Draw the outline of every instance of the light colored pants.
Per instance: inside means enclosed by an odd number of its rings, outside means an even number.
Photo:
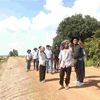
[[[51,73],[52,71],[52,62],[51,58],[48,58],[47,62],[46,63],[46,72],[50,71]]]

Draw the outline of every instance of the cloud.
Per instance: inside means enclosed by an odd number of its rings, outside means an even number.
[[[22,30],[26,31],[28,28],[29,30],[29,28],[31,24],[30,20],[28,19],[30,18],[24,17],[20,19],[18,19],[14,16],[12,16],[0,22],[0,31],[2,32],[6,32],[7,30],[16,31]]]
[[[93,0],[85,0],[87,1],[83,0],[76,0],[74,3],[73,7],[71,8],[71,12],[72,14],[79,13],[83,14],[84,15],[91,15],[89,16],[94,17],[98,19],[97,15],[98,17],[98,10],[100,13],[100,0],[95,0],[97,1]]]
[[[56,35],[56,31],[59,24],[63,19],[67,17],[72,15],[82,13],[80,14],[86,15],[90,15],[91,17],[95,17],[96,19],[100,21],[100,0],[75,0],[74,5],[72,7],[68,7],[64,6],[64,4],[63,0],[46,0],[46,4],[44,6],[45,11],[46,9],[46,14],[44,11],[40,11],[37,15],[32,18],[32,21],[30,18],[26,17],[19,18],[19,19],[15,16],[11,16],[8,18],[2,21],[0,21],[0,30],[0,36],[2,36],[1,34],[6,33],[10,30],[10,31],[14,31],[11,37],[15,38],[18,37],[20,38],[19,42],[17,41],[15,41],[12,43],[6,44],[2,45],[2,47],[8,48],[12,47],[10,48],[16,47],[14,48],[19,48],[19,51],[20,49],[22,54],[24,52],[21,49],[34,48],[32,47],[36,46],[49,44],[52,45],[53,39]],[[7,42],[9,42],[8,40]],[[10,32],[9,33],[10,35]],[[22,48],[21,47],[22,45]]]
[[[17,33],[13,33],[12,36],[14,38],[18,37],[17,36]]]

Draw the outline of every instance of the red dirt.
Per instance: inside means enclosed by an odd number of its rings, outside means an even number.
[[[63,90],[58,90],[59,84],[59,76],[58,72],[57,74],[50,75],[52,74],[46,74],[46,83],[40,83],[39,80],[39,74],[37,71],[33,70],[33,65],[32,63],[31,70],[32,71],[26,72],[25,66],[26,68],[26,63],[24,58],[9,58],[7,62],[8,63],[3,64],[1,69],[0,70],[0,100],[100,100],[100,70],[99,68],[87,67],[86,68],[86,77],[84,81],[86,83],[81,87],[77,87],[73,82],[75,79],[75,74],[74,70],[72,71],[70,85],[69,83],[70,88],[69,90],[61,89]]]

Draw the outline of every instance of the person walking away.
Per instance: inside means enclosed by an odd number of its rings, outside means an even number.
[[[80,41],[78,37],[74,37],[73,36],[72,41],[74,45],[74,52],[73,56],[74,60],[74,65],[76,74],[76,78],[77,80],[73,82],[78,84],[76,85],[78,86],[82,86],[84,83],[83,82],[85,75],[85,70],[84,59],[84,55],[82,51],[84,49],[84,45],[81,40]]]
[[[59,60],[60,72],[60,82],[59,80],[60,87],[59,85],[59,90],[64,88],[64,82],[63,84],[64,78],[65,73],[66,73],[65,84],[66,84],[65,88],[66,90],[69,89],[69,86],[68,86],[70,82],[71,68],[73,65],[72,56],[72,52],[73,54],[74,50],[71,44],[71,42],[70,44],[68,40],[65,40],[62,45],[63,45],[62,51],[61,49],[59,56]]]
[[[44,52],[45,48],[43,46],[40,48],[39,59],[39,78],[40,82],[44,82],[43,83],[45,82],[45,78],[46,68],[46,59],[47,61],[46,54]]]
[[[34,69],[38,71],[38,52],[37,48],[34,48],[33,56],[34,68]]]
[[[55,46],[55,51],[53,53],[54,65],[54,71],[55,73],[59,71],[58,70],[59,58],[58,58],[60,51],[58,45]]]
[[[32,61],[32,57],[31,50],[29,48],[27,51],[26,60],[27,64],[26,69],[27,73],[30,69],[31,61]]]
[[[47,74],[49,70],[52,75],[52,52],[49,48],[49,44],[48,46],[47,44],[45,52],[47,57],[46,67],[47,65],[46,70]]]

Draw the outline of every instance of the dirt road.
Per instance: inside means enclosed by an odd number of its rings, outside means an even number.
[[[30,72],[26,72],[25,66],[25,59],[23,58],[9,58],[7,62],[3,64],[1,69],[0,70],[0,100],[100,100],[100,70],[99,68],[95,68],[91,67],[86,68],[86,75],[85,82],[84,86],[80,87],[77,87],[73,82],[75,79],[75,73],[73,70],[71,76],[70,88],[69,90],[61,89],[63,90],[58,90],[59,84],[59,76],[58,72],[57,74],[50,75],[52,74],[46,74],[46,83],[40,83],[39,80],[39,76],[37,71],[33,70],[33,66],[31,66],[31,70]]]

